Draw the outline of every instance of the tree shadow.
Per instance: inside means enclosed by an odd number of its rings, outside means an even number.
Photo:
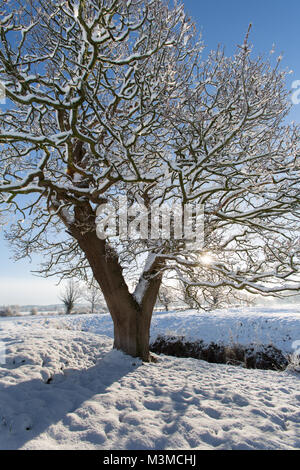
[[[96,365],[84,370],[68,369],[61,373],[57,373],[45,381],[41,378],[36,378],[11,385],[0,385],[0,449],[11,450],[18,449],[44,432],[52,425],[64,420],[69,413],[73,413],[86,401],[97,395],[104,395],[109,392],[109,388],[116,382],[120,382],[123,377],[132,372],[142,363],[115,350],[112,350],[99,360]]]

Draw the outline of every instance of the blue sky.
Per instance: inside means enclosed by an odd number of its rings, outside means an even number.
[[[294,80],[300,80],[300,0],[184,0],[184,4],[188,13],[193,19],[199,31],[201,31],[203,40],[208,49],[214,49],[220,44],[225,46],[225,52],[229,55],[233,53],[237,44],[242,42],[250,22],[253,26],[250,39],[254,46],[254,52],[268,54],[275,43],[277,57],[283,53],[282,67],[287,67],[295,72],[289,76],[288,88]],[[29,272],[37,268],[36,260],[31,264],[26,260],[15,262],[10,259],[11,253],[0,231],[0,304],[45,304],[58,302],[59,289],[55,284],[55,279],[42,279],[32,276]],[[300,104],[292,108],[290,119],[299,122],[300,118]]]

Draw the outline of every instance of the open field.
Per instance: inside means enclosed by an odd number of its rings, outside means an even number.
[[[209,364],[203,361],[161,356],[156,364],[145,364],[112,349],[112,324],[108,315],[82,315],[84,316],[10,318],[0,319],[0,339],[6,350],[6,363],[0,366],[0,449],[244,449],[300,449],[300,399],[299,374],[291,370],[283,372],[252,370],[227,365]],[[284,311],[273,309],[215,312],[209,315],[200,315],[193,311],[154,315],[152,337],[160,333],[184,334],[191,339],[201,336],[208,341],[230,341],[237,338],[242,342],[269,341],[288,352],[292,352],[292,343],[300,338],[300,316],[297,310],[288,308]]]

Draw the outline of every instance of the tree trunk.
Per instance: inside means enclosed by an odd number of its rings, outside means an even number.
[[[114,348],[118,349],[134,357],[138,357],[147,362],[150,360],[149,341],[149,337],[150,325],[145,315],[138,311],[127,312],[129,313],[121,323],[117,320],[114,321]]]
[[[158,274],[148,281],[144,277],[139,281],[146,284],[141,302],[137,302],[134,295],[130,293],[122,273],[122,268],[119,263],[118,256],[107,245],[105,241],[98,238],[95,229],[82,232],[77,223],[69,227],[70,232],[78,242],[81,249],[83,250],[93,272],[93,274],[102,291],[114,324],[114,348],[121,350],[125,353],[134,357],[138,357],[145,361],[150,361],[149,342],[151,318],[161,282],[161,276]],[[76,218],[87,220],[88,216],[88,210],[90,210],[90,217],[95,218],[91,208],[85,207],[84,213],[79,212],[84,210],[80,208],[75,209]],[[157,266],[151,266],[151,272],[143,273],[143,276],[156,274]]]

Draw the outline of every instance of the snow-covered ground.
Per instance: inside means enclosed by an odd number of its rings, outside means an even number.
[[[292,353],[294,342],[300,340],[300,308],[286,307],[273,308],[259,307],[252,308],[220,310],[207,313],[200,313],[194,310],[190,310],[178,312],[158,312],[154,314],[151,329],[151,341],[155,340],[158,335],[176,335],[183,336],[190,341],[202,340],[206,343],[215,342],[226,345],[239,344],[246,345],[250,343],[267,345],[271,344],[287,354]],[[113,339],[113,324],[109,314],[93,315],[61,316],[59,322],[68,328],[77,329],[106,335]],[[57,316],[43,320],[45,325],[56,324]]]
[[[36,317],[0,319],[0,340],[6,349],[6,363],[0,366],[0,449],[246,449],[300,449],[300,375],[290,370],[283,372],[248,370],[233,366],[210,364],[193,359],[183,359],[160,356],[158,364],[145,364],[112,349],[112,324],[108,315],[85,315],[69,317]],[[222,311],[200,315],[193,311],[154,315],[152,337],[158,334],[180,334],[192,339],[202,339],[206,341],[238,341],[244,344],[256,342],[271,343],[287,352],[292,352],[292,343],[300,339],[300,313],[294,308],[279,309],[254,309]]]

